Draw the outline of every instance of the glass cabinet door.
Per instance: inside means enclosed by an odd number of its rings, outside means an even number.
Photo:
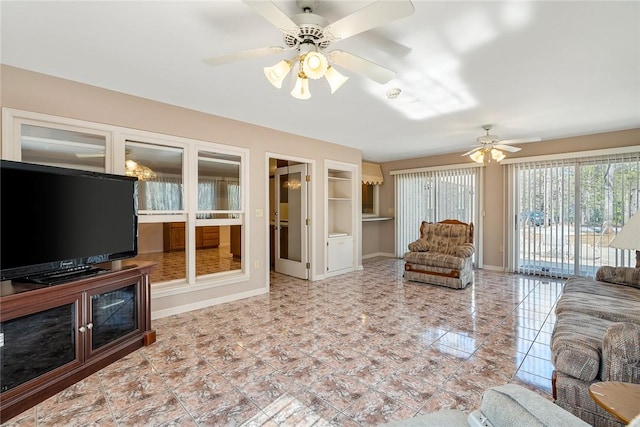
[[[90,331],[90,352],[94,352],[134,332],[140,331],[140,321],[138,317],[139,293],[139,281],[132,284],[90,295],[90,304],[89,321],[86,326]]]
[[[61,369],[67,369],[74,364],[78,365],[83,361],[83,356],[77,345],[79,320],[78,316],[80,300],[78,296],[73,296],[62,304],[1,322],[0,327],[0,384],[2,393],[9,392],[26,383],[34,379],[48,374],[52,374]]]

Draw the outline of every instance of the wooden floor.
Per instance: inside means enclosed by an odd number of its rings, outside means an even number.
[[[151,275],[151,284],[186,278],[186,260],[185,251],[175,251],[173,252],[160,252],[154,253],[140,254],[133,260],[146,261],[151,261],[157,263],[157,267],[152,270]],[[241,269],[241,260],[233,257],[228,246],[223,246],[218,248],[196,249],[196,275],[198,276]]]

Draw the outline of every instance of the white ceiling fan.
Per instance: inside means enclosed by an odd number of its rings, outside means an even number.
[[[469,155],[471,159],[479,163],[483,163],[485,160],[490,161],[492,159],[499,162],[506,157],[502,151],[513,152],[521,151],[521,147],[514,147],[507,144],[513,144],[531,142],[541,141],[540,137],[516,139],[502,140],[496,135],[490,135],[489,132],[494,125],[486,124],[481,127],[486,131],[486,135],[478,137],[476,147],[469,151],[461,155],[463,157]]]
[[[264,71],[267,78],[275,87],[280,88],[283,80],[292,68],[295,70],[296,84],[291,94],[296,98],[305,99],[309,98],[308,79],[326,78],[333,93],[348,79],[332,67],[332,63],[382,84],[387,83],[395,76],[395,72],[356,55],[340,50],[333,50],[325,53],[320,53],[333,43],[410,15],[415,11],[411,0],[400,0],[390,1],[378,0],[359,10],[332,23],[322,16],[314,13],[317,2],[310,0],[296,0],[296,4],[302,13],[289,17],[270,1],[242,0],[245,4],[258,13],[282,32],[286,47],[266,47],[233,53],[203,60],[206,64],[214,66],[291,51],[296,52],[291,59],[281,61],[272,67],[265,67]]]

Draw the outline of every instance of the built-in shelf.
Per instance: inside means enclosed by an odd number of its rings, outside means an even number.
[[[395,218],[391,217],[363,217],[362,220],[362,222],[366,222],[383,221],[392,220]]]
[[[353,165],[336,162],[328,162],[327,173],[327,229],[326,234],[327,242],[327,259],[326,270],[328,274],[339,274],[353,269],[355,260],[354,249],[355,214],[354,209],[359,208],[354,205],[357,188],[354,180],[358,169]]]

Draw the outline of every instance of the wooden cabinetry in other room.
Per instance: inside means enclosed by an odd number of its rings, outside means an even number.
[[[164,252],[180,251],[185,249],[186,235],[186,230],[184,222],[163,223],[163,246]],[[219,226],[200,226],[196,228],[196,249],[211,248],[219,247],[220,241]]]

